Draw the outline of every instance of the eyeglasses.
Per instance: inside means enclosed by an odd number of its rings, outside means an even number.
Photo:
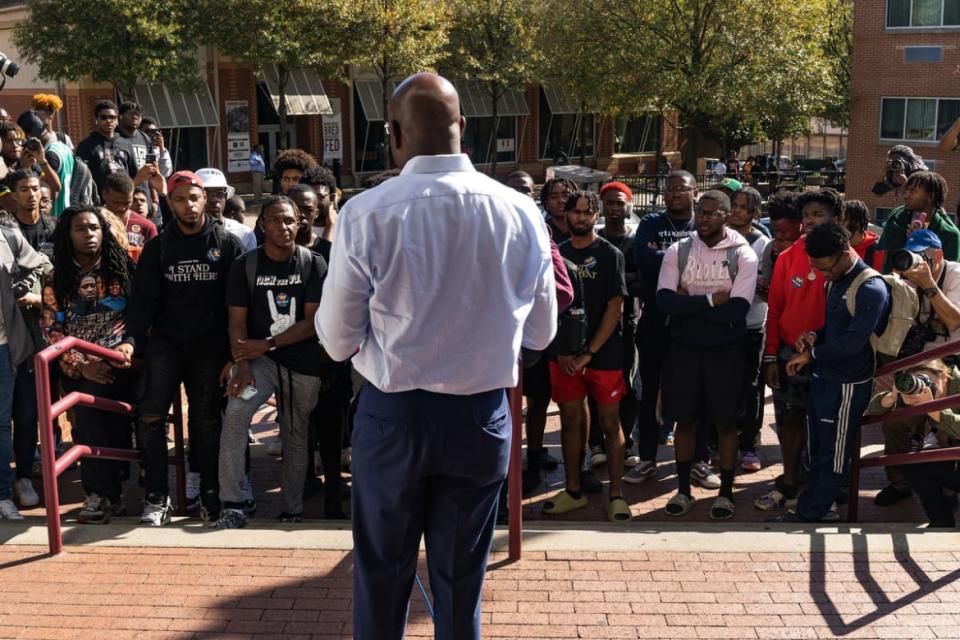
[[[117,120],[118,116],[115,114],[101,114],[97,116],[97,120],[110,121]]]
[[[679,192],[690,192],[694,191],[694,187],[684,184],[679,185],[667,185],[664,190],[666,193]]]
[[[818,271],[824,275],[829,275],[836,267],[839,263],[843,256],[842,252],[833,263],[830,267],[826,268],[820,268],[815,266],[812,261],[810,262],[811,266],[814,270]]]
[[[711,219],[721,217],[727,213],[729,213],[721,210],[712,211],[708,212],[700,209],[696,209],[694,213],[698,217]]]

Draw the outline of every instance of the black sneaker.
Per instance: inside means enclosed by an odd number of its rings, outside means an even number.
[[[248,522],[248,517],[242,510],[230,508],[226,508],[221,510],[219,518],[215,521],[209,524],[209,528],[220,530],[225,529],[237,529],[245,527]]]
[[[600,493],[602,490],[602,484],[600,481],[592,471],[581,471],[581,490],[585,493]]]
[[[286,512],[282,512],[278,517],[278,520],[282,523],[302,523],[303,519],[303,513],[294,514]]]
[[[108,498],[102,497],[95,493],[92,493],[85,498],[80,511],[77,517],[77,522],[85,524],[105,524],[109,522],[113,514],[113,510],[111,502]]]
[[[219,519],[221,511],[221,504],[218,493],[213,491],[207,490],[203,495],[200,508],[200,516],[203,521],[208,522],[215,522]]]
[[[559,465],[558,459],[551,455],[547,448],[541,449],[540,464],[541,469],[547,471],[553,471],[557,469]]]
[[[169,496],[148,496],[144,501],[144,508],[140,520],[140,524],[157,527],[163,526],[167,524],[171,521],[172,506]]]
[[[527,470],[523,472],[522,481],[522,491],[523,497],[530,497],[542,483],[542,478],[540,472]]]
[[[911,496],[913,492],[909,489],[902,489],[891,484],[883,488],[874,498],[874,504],[881,507],[891,506],[900,501]]]

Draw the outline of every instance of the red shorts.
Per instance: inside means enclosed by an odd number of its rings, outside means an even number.
[[[591,398],[598,404],[606,405],[619,403],[626,391],[622,370],[594,370],[586,367],[581,374],[571,376],[564,372],[558,363],[551,360],[549,364],[552,393],[552,399],[559,404],[581,400],[589,393]]]

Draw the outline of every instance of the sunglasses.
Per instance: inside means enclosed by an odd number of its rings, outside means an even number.
[[[97,116],[98,121],[99,120],[106,121],[110,121],[117,120],[118,116],[114,114],[101,114]]]

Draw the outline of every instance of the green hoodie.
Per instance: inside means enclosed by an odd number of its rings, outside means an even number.
[[[885,224],[883,232],[877,242],[877,249],[885,252],[883,268],[883,273],[892,273],[892,255],[905,246],[913,213],[901,205],[892,211]],[[950,261],[960,261],[960,231],[947,215],[944,209],[940,208],[935,210],[927,228],[938,236],[943,246],[944,259]]]

